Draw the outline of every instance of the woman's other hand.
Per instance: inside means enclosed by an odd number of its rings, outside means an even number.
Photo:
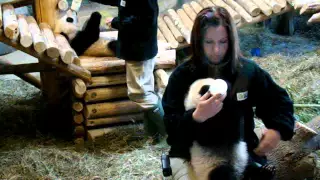
[[[275,130],[271,129],[267,129],[263,132],[261,140],[258,146],[254,151],[258,156],[264,156],[275,148],[276,148],[279,143],[281,139],[281,136],[279,132]]]

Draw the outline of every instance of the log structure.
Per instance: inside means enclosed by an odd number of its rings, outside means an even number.
[[[74,58],[77,58],[76,54],[70,47],[69,43],[66,39],[56,38],[58,35],[54,34],[53,30],[58,19],[58,0],[2,0],[0,3],[0,41],[12,47],[38,59],[39,63],[13,64],[0,59],[0,74],[14,74],[23,80],[40,89],[46,101],[48,101],[47,105],[50,116],[45,124],[58,129],[54,131],[60,131],[59,129],[65,129],[68,124],[64,114],[62,117],[59,112],[64,112],[63,107],[66,103],[70,104],[66,95],[71,89],[67,87],[72,78],[78,79],[76,86],[80,96],[82,92],[81,81],[85,86],[84,94],[86,90],[86,84],[91,82],[91,73],[86,69],[73,63]],[[75,97],[72,106],[74,117],[74,135],[76,138],[75,142],[80,143],[84,141],[82,137],[86,136],[86,131],[83,125],[84,119],[82,112],[84,108],[82,100]],[[33,3],[34,16],[27,16],[20,14],[16,14],[14,8],[32,4]],[[28,73],[30,72],[40,72],[40,80]],[[72,54],[72,58],[69,58],[70,55],[66,55],[70,51]],[[66,126],[60,126],[65,123]]]
[[[318,161],[315,151],[320,150],[320,140],[318,132],[319,132],[320,117],[316,117],[307,124],[300,122],[296,122],[295,129],[295,133],[293,137],[290,141],[281,141],[277,147],[270,153],[267,156],[271,163],[276,166],[276,175],[275,179],[280,180],[300,180],[316,178],[319,169],[317,169]],[[261,138],[264,127],[254,129],[259,138]]]
[[[104,135],[104,131],[115,125],[143,121],[144,117],[143,109],[128,98],[126,80],[125,61],[121,59],[112,56],[106,57],[80,56],[74,63],[90,71],[92,75],[92,83],[87,83],[78,78],[72,79],[72,101],[73,121],[76,133],[74,131],[75,142],[82,138],[84,141],[89,140],[93,141],[98,137]],[[162,49],[156,56],[156,64],[154,72],[155,80],[155,89],[161,97],[168,82],[168,76],[165,70],[170,70],[176,67],[176,50],[173,49],[169,50]],[[85,133],[81,133],[83,129]]]
[[[240,28],[246,25],[261,22],[271,18],[294,10],[294,2],[289,2],[286,0],[195,0],[188,3],[184,3],[181,8],[175,9],[169,9],[161,15],[161,20],[159,20],[158,40],[170,42],[171,48],[179,50],[190,45],[190,40],[191,32],[193,27],[193,23],[197,15],[203,8],[210,7],[219,6],[224,7],[228,11],[238,28]],[[318,3],[314,2],[311,6],[310,2],[308,7],[304,2],[305,7],[300,11],[305,12],[313,12],[317,11]],[[318,17],[317,15],[308,21],[309,25],[318,21]],[[176,45],[176,41],[179,43],[177,48]]]

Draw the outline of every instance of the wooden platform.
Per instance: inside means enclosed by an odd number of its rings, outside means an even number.
[[[46,54],[38,54],[32,47],[28,48],[25,48],[17,42],[9,39],[4,36],[3,31],[0,30],[0,41],[16,49],[26,53],[30,55],[39,59],[39,62],[44,63],[51,66],[57,70],[76,77],[83,79],[84,81],[91,82],[91,73],[87,70],[75,64],[69,64],[69,65],[61,63],[62,62],[58,60],[60,59],[53,59],[49,58]],[[39,72],[37,71],[33,71],[31,68],[30,72]],[[6,73],[10,75],[10,72]],[[28,72],[23,72],[26,73]]]

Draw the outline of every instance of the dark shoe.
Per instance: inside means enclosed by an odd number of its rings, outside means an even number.
[[[144,125],[146,131],[149,135],[153,136],[157,134],[164,136],[166,135],[166,132],[163,120],[164,112],[162,106],[161,101],[159,101],[158,105],[155,107],[145,112],[145,116]]]

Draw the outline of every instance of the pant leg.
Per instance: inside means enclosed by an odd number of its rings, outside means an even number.
[[[153,136],[159,134],[164,135],[166,134],[163,119],[164,112],[161,103],[160,99],[156,93],[154,87],[154,77],[153,73],[155,64],[156,57],[145,61],[126,61],[126,74],[128,91],[128,95],[131,100],[141,106],[145,110],[144,127],[148,135]]]
[[[196,180],[192,169],[188,162],[180,158],[170,158],[170,163],[172,171],[172,180]]]
[[[128,96],[132,101],[137,103],[139,105],[144,109],[146,110],[154,108],[158,104],[159,98],[155,92],[154,87],[154,77],[153,73],[155,64],[155,59],[157,58],[153,58],[145,61],[126,61],[126,73],[128,92]]]

